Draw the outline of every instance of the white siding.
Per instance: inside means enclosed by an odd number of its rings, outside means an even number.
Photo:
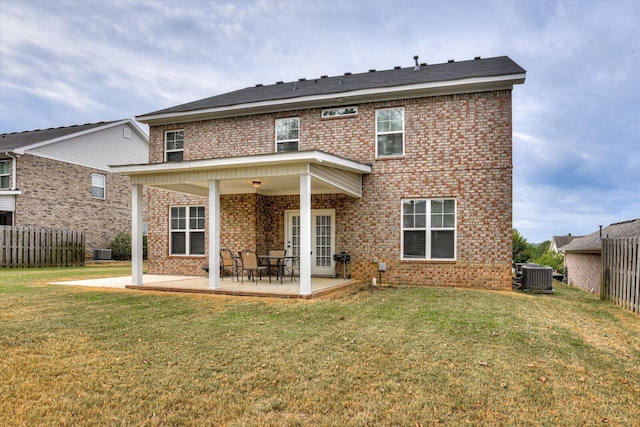
[[[148,163],[148,144],[137,132],[133,130],[129,124],[123,124],[109,128],[35,148],[27,151],[29,154],[102,170],[108,171],[110,165],[120,165]],[[124,127],[131,129],[131,138],[124,138]]]
[[[0,195],[0,211],[5,211],[14,212],[15,210],[15,196],[13,195]]]

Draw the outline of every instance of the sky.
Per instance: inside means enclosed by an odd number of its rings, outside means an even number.
[[[413,55],[430,64],[507,55],[527,71],[526,82],[513,89],[513,225],[530,243],[539,243],[558,235],[584,235],[598,230],[598,226],[640,217],[640,1],[473,1],[180,1],[34,1],[0,0],[0,133],[5,133],[131,118],[157,110],[251,86],[327,75],[331,76],[414,65]]]

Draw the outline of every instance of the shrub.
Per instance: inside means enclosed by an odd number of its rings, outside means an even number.
[[[564,269],[564,258],[563,254],[550,252],[546,252],[534,261],[535,263],[552,267],[554,271],[559,272],[557,273],[562,273]]]
[[[109,246],[111,250],[111,255],[112,259],[117,260],[131,260],[132,245],[131,236],[129,233],[123,231],[117,234],[110,242]]]

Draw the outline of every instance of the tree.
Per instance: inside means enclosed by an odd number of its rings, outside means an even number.
[[[530,246],[526,239],[519,233],[517,229],[513,228],[512,231],[513,260],[514,263],[522,263],[528,261],[530,256],[529,250]]]

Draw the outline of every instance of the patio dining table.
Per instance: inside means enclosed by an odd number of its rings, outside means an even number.
[[[284,267],[286,264],[287,260],[291,260],[292,262],[299,259],[299,256],[291,255],[257,255],[260,260],[277,260],[277,266],[276,266],[280,280],[281,285],[283,282],[284,271]],[[269,278],[271,282],[271,274],[269,271]]]

